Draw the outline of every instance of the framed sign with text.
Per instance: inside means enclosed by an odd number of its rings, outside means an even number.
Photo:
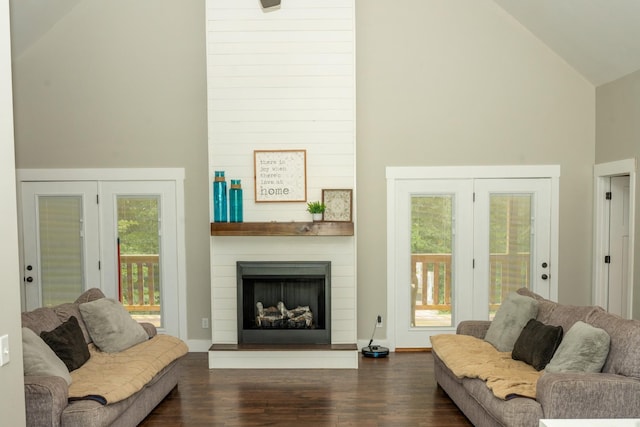
[[[277,150],[273,151],[261,150],[254,150],[255,202],[306,202],[306,150]]]

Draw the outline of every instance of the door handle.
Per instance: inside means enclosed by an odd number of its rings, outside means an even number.
[[[546,274],[542,274],[541,277],[543,280],[547,280],[548,279],[548,275]]]
[[[30,276],[26,278],[26,282],[31,283],[33,282],[33,278]]]

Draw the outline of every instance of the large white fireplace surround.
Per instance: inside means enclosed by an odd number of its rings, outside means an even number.
[[[322,189],[354,189],[353,218],[356,218],[355,153],[355,0],[340,0],[328,2],[294,1],[283,4],[279,10],[266,13],[253,0],[207,0],[207,53],[209,168],[211,181],[216,170],[223,170],[228,178],[242,180],[245,222],[310,222],[305,203],[322,199]],[[357,341],[356,294],[356,249],[355,236],[211,236],[211,331],[213,346],[238,346],[236,306],[237,302],[236,261],[329,261],[331,265],[331,346],[355,345]],[[255,150],[306,150],[306,196],[305,202],[269,203],[255,203],[253,154]],[[311,351],[303,355],[296,351],[210,351],[209,366],[213,368],[234,367],[302,367],[315,368],[330,367],[357,368],[358,349],[351,351]],[[313,22],[312,26],[299,27],[301,22]]]

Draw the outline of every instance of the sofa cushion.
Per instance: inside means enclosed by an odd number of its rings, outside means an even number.
[[[534,319],[530,319],[518,338],[514,346],[512,354],[512,358],[516,360],[520,360],[532,366],[539,371],[545,368],[551,359],[562,340],[563,332],[562,327],[558,326],[546,325]]]
[[[570,329],[559,346],[555,354],[547,366],[546,371],[551,373],[562,372],[600,372],[609,352],[609,346],[610,338],[606,331],[602,329],[594,327],[581,321],[577,321]]]
[[[81,312],[94,344],[101,350],[108,353],[115,353],[121,351],[141,342],[148,340],[148,336],[143,327],[134,320],[122,305],[121,303],[112,299],[103,298],[78,305]]]
[[[525,326],[529,320],[536,317],[538,308],[538,302],[533,298],[513,292],[512,291],[502,303],[486,333],[485,340],[493,345],[498,351],[505,352],[512,351],[516,341]]]
[[[38,337],[42,331],[50,331],[61,325],[62,321],[58,317],[53,309],[49,307],[41,307],[43,308],[38,308],[32,311],[24,312],[21,315],[22,326],[31,329]]]
[[[75,317],[82,332],[86,343],[90,343],[91,339],[81,314],[78,303],[64,303],[57,306],[52,307],[57,316],[61,322],[67,322],[71,317]]]
[[[82,366],[90,357],[89,349],[79,325],[76,317],[72,316],[71,318],[53,330],[48,332],[45,331],[41,333],[41,337],[46,343],[64,363],[70,372]]]
[[[76,304],[80,304],[100,299],[105,297],[104,293],[98,288],[90,288],[84,292],[74,301]]]
[[[566,333],[573,325],[577,320],[585,321],[589,314],[595,311],[602,311],[602,308],[595,306],[577,306],[560,304],[544,298],[526,288],[522,288],[517,291],[518,294],[532,297],[538,301],[538,313],[535,319],[547,325],[561,326]]]
[[[587,319],[587,323],[604,330],[610,335],[610,347],[607,359],[602,370],[603,372],[622,375],[634,378],[640,379],[640,357],[638,357],[638,350],[640,347],[640,321],[636,320],[628,320],[601,310],[596,312],[591,313]]]
[[[25,376],[56,376],[61,377],[66,381],[67,385],[71,384],[71,377],[68,370],[62,361],[44,341],[29,328],[23,327],[22,332],[23,360],[23,368]]]

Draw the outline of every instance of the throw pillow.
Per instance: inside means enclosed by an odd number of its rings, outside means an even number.
[[[511,357],[515,360],[520,360],[532,366],[538,371],[542,370],[549,363],[562,340],[563,330],[561,326],[557,326],[545,325],[535,319],[530,319],[518,338],[515,342]]]
[[[52,350],[35,332],[28,328],[22,327],[23,362],[24,376],[56,376],[61,377],[66,381],[67,385],[71,385],[71,377],[68,370],[65,365]]]
[[[103,298],[89,302],[80,304],[79,307],[88,330],[95,345],[101,350],[108,353],[114,353],[119,352],[148,339],[148,335],[140,324],[133,319],[120,302],[107,298]]]
[[[536,317],[538,308],[538,303],[535,299],[512,292],[507,297],[502,303],[489,327],[485,336],[485,340],[493,345],[498,351],[505,352],[512,351],[515,343],[523,329],[529,320]]]
[[[577,321],[568,331],[553,357],[544,370],[548,372],[590,372],[595,373],[600,372],[609,352],[610,341],[610,337],[608,333],[602,329],[594,327],[581,321]]]
[[[83,333],[75,316],[71,316],[66,322],[49,332],[42,332],[40,336],[45,342],[65,364],[69,372],[79,368],[91,357]]]

